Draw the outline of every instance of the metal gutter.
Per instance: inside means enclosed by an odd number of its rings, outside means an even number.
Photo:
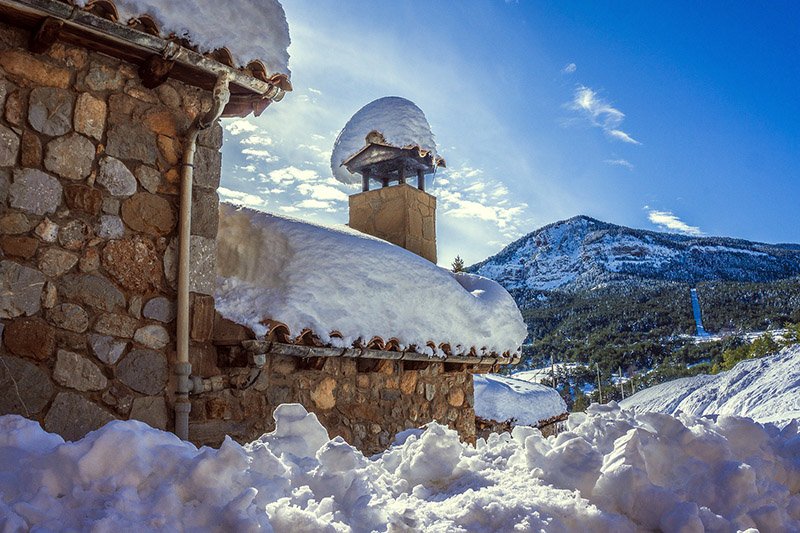
[[[296,345],[264,340],[246,340],[241,342],[242,347],[251,354],[272,354],[305,358],[310,357],[341,357],[367,359],[382,359],[408,361],[418,361],[432,363],[451,363],[485,365],[500,365],[517,364],[520,360],[520,353],[509,356],[457,356],[433,357],[415,352],[405,351],[390,351],[369,349],[347,348],[319,347]]]

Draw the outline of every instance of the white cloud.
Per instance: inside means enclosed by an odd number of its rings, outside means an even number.
[[[607,102],[598,96],[596,92],[590,88],[583,86],[579,86],[576,90],[572,102],[569,103],[568,107],[573,110],[582,113],[590,122],[593,126],[601,128],[611,138],[632,144],[641,144],[641,143],[619,128],[625,117],[624,113]]]
[[[691,226],[679,219],[676,215],[669,211],[663,211],[651,209],[648,212],[648,218],[652,223],[669,231],[695,236],[699,236],[704,234],[699,227]],[[647,205],[644,209],[648,209]]]
[[[307,199],[298,203],[297,206],[299,208],[314,209],[328,209],[333,206],[328,202],[318,200],[314,199]]]
[[[320,178],[319,174],[314,170],[300,169],[294,166],[289,166],[282,168],[273,170],[268,173],[268,177],[273,183],[286,185],[296,182],[317,182]]]
[[[329,200],[342,201],[347,201],[348,195],[342,191],[334,187],[327,185],[302,183],[296,188],[302,195],[310,196],[315,199],[323,201]]]
[[[607,130],[606,133],[610,136],[618,140],[631,144],[640,145],[641,143],[630,136],[630,135],[623,131],[615,129],[611,130]]]
[[[260,197],[253,194],[243,192],[230,189],[223,187],[219,187],[218,190],[219,195],[225,200],[230,200],[235,203],[243,204],[249,206],[256,207],[263,206],[264,202]]]
[[[571,74],[577,71],[577,67],[575,63],[569,63],[563,67],[561,71],[562,74]]]
[[[264,162],[271,163],[279,161],[278,157],[272,155],[269,151],[265,149],[246,148],[241,151],[242,154],[246,155],[248,160],[255,159],[263,160]]]
[[[273,144],[273,140],[271,138],[261,135],[252,135],[242,140],[241,143],[247,145],[252,145],[269,146]]]
[[[244,119],[238,119],[223,125],[228,132],[234,135],[239,135],[243,133],[247,133],[257,131],[259,127]]]
[[[603,162],[613,166],[620,166],[626,168],[631,171],[634,170],[634,165],[625,159],[608,159]]]

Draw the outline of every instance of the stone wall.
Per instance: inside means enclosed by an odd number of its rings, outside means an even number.
[[[0,332],[0,414],[18,413],[41,421],[46,429],[73,439],[113,418],[137,418],[161,428],[171,428],[171,369],[174,362],[177,198],[179,187],[179,162],[185,133],[193,120],[211,106],[210,93],[169,80],[153,91],[142,87],[135,66],[83,49],[57,43],[45,54],[28,53],[29,33],[0,23]],[[222,130],[218,125],[201,135],[195,168],[192,291],[212,295],[214,280],[214,239],[217,233],[218,199],[216,192],[220,177]]]
[[[456,429],[465,441],[475,442],[475,417],[473,405],[473,380],[465,365],[450,365],[440,362],[424,363],[332,357],[304,359],[267,353],[267,364],[259,369],[237,368],[222,368],[216,376],[209,379],[209,387],[217,389],[192,397],[192,409],[190,415],[190,440],[196,444],[218,445],[227,433],[240,442],[249,442],[274,428],[273,411],[280,403],[297,402],[316,414],[331,436],[341,436],[349,443],[368,454],[385,450],[398,432],[436,420]]]
[[[431,195],[407,184],[400,184],[355,194],[349,197],[349,227],[393,243],[417,254],[435,263],[437,262],[436,235],[435,219],[436,199]]]

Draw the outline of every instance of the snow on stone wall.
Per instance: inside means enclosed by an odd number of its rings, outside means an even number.
[[[261,321],[271,319],[285,323],[294,337],[308,327],[326,343],[349,347],[360,338],[367,342],[375,335],[387,340],[395,336],[404,347],[416,345],[419,352],[433,354],[426,342],[449,343],[455,354],[465,354],[473,347],[497,353],[517,352],[528,331],[513,299],[498,283],[473,275],[451,273],[402,248],[344,227],[333,229],[222,203],[217,256],[220,278],[216,298],[217,309],[224,317],[252,328],[259,336],[267,332]],[[342,339],[330,338],[331,331],[341,332]]]
[[[350,173],[341,163],[364,147],[367,134],[374,130],[381,132],[388,143],[398,147],[417,145],[436,154],[436,145],[429,124],[422,110],[412,102],[404,98],[391,96],[378,99],[362,107],[347,123],[336,138],[331,158],[331,169],[334,177],[342,183],[361,183],[361,177]]]
[[[475,412],[477,416],[489,420],[503,422],[513,419],[516,424],[536,426],[538,422],[569,412],[567,407],[557,390],[537,383],[533,383],[506,376],[491,374],[474,376],[474,382]]]
[[[288,404],[275,411],[276,430],[243,447],[228,439],[219,449],[197,448],[171,435],[135,422],[114,422],[76,442],[65,444],[58,436],[44,433],[37,423],[12,415],[0,419],[0,530],[90,530],[300,531],[618,531],[734,531],[757,527],[762,531],[795,531],[800,529],[800,440],[796,422],[782,430],[741,418],[720,416],[716,421],[686,415],[642,414],[619,410],[616,405],[596,406],[569,418],[566,432],[544,439],[538,430],[519,426],[511,434],[493,435],[473,447],[459,442],[457,433],[435,423],[399,434],[392,449],[368,459],[338,437],[331,440],[316,418],[300,406]]]

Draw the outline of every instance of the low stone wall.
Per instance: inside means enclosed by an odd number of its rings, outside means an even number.
[[[40,421],[48,429],[73,440],[113,418],[137,418],[164,429],[172,427],[170,385],[174,350],[176,224],[180,158],[185,135],[192,121],[211,106],[210,93],[170,80],[153,91],[142,86],[135,66],[82,48],[55,43],[45,55],[28,52],[31,33],[0,23],[0,334],[0,414],[18,413]],[[191,281],[194,293],[214,293],[214,248],[218,219],[216,188],[220,177],[222,130],[218,125],[201,135],[195,165],[195,215],[192,226],[195,273]]]
[[[375,453],[386,449],[398,432],[436,420],[457,430],[465,441],[475,442],[475,424],[472,375],[465,371],[463,365],[453,365],[453,370],[442,363],[419,363],[385,360],[360,360],[336,357],[306,359],[268,354],[266,366],[259,369],[226,369],[210,381],[212,387],[215,379],[219,388],[227,386],[232,388],[193,396],[190,417],[190,439],[197,444],[218,445],[227,434],[242,442],[250,441],[275,428],[271,413],[280,403],[297,402],[316,414],[331,436],[339,436],[366,453]]]

